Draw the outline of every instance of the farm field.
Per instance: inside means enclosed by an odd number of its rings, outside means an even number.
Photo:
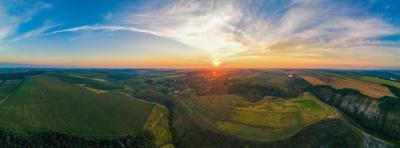
[[[379,78],[375,77],[365,76],[360,76],[362,77],[358,77],[357,79],[367,82],[378,84],[383,85],[381,84],[388,85],[395,87],[400,88],[400,82],[392,81]]]
[[[321,80],[318,76],[303,76],[303,79],[315,86],[318,85],[328,85],[333,87],[337,89],[352,89],[360,91],[363,94],[369,96],[373,98],[381,98],[385,96],[387,96],[394,97],[395,95],[386,87],[380,84],[382,84],[395,85],[393,86],[399,85],[395,82],[379,79],[379,78],[352,76],[341,75],[340,79],[339,77],[332,78],[328,81]],[[328,76],[323,76],[326,77],[330,77]]]
[[[107,70],[96,69],[91,70],[41,70],[41,72],[17,71],[5,72],[0,83],[0,135],[24,136],[16,140],[29,139],[27,143],[31,143],[41,137],[40,134],[51,132],[61,143],[69,140],[65,137],[83,138],[90,141],[77,140],[84,146],[107,143],[108,147],[121,147],[116,145],[122,143],[126,146],[173,147],[212,147],[218,145],[226,145],[230,147],[270,147],[301,145],[306,146],[320,146],[324,142],[343,143],[343,139],[330,136],[346,136],[345,144],[354,144],[359,147],[366,143],[362,139],[367,137],[375,143],[383,142],[390,145],[394,141],[384,135],[380,135],[366,129],[364,122],[375,123],[369,119],[355,120],[358,116],[348,113],[346,109],[352,110],[360,105],[359,109],[377,109],[378,116],[388,118],[380,118],[387,126],[378,126],[396,130],[400,103],[392,92],[397,92],[396,82],[370,76],[362,76],[353,74],[312,70],[236,70],[232,69],[215,71],[209,70]],[[42,146],[43,140],[37,146]],[[393,86],[389,91],[388,85]],[[383,132],[391,134],[389,130]],[[346,92],[350,92],[348,97]]]
[[[315,97],[306,92],[305,94],[297,98],[287,99],[283,99],[275,97],[267,97],[257,102],[250,102],[240,96],[230,95],[197,96],[182,101],[187,111],[191,116],[193,120],[203,123],[223,133],[251,140],[266,141],[272,141],[286,138],[295,134],[307,125],[326,119],[339,117],[335,111],[318,102]]]
[[[35,76],[24,79],[22,84],[5,99],[0,106],[0,126],[5,129],[12,132],[25,134],[29,132],[34,133],[38,133],[47,131],[51,131],[87,137],[109,137],[127,135],[134,135],[143,129],[146,120],[154,105],[137,99],[132,97],[117,93],[95,93],[73,84],[67,83],[52,77],[46,76]]]
[[[145,129],[149,130],[149,132],[153,135],[155,140],[154,142],[157,147],[173,147],[172,140],[172,136],[170,130],[169,132],[168,113],[169,115],[168,109],[160,105],[155,105],[145,124]]]

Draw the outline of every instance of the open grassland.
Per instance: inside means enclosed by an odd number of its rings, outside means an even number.
[[[367,82],[378,84],[383,84],[388,85],[399,88],[400,90],[400,82],[392,81],[379,78],[375,77],[365,76],[360,76],[362,77],[358,77],[357,79]]]
[[[14,71],[14,70],[9,71],[5,70],[7,71],[2,70],[1,72],[0,70],[0,79],[3,80],[9,80],[22,79],[26,77],[36,75],[43,74],[44,72],[45,71],[27,70],[23,70],[19,71],[21,70]]]
[[[259,73],[261,74],[256,74],[248,77],[247,81],[253,83],[253,84],[268,85],[272,85],[279,88],[283,90],[286,90],[287,88],[287,83],[286,83],[289,78],[288,76],[282,73],[270,73],[264,74],[266,73]]]
[[[298,98],[287,99],[283,99],[275,97],[268,97],[256,102],[251,102],[239,96],[233,95],[220,95],[194,96],[184,100],[181,102],[184,108],[191,118],[203,126],[207,126],[210,128],[226,134],[247,139],[261,141],[272,141],[286,138],[292,136],[306,126],[324,119],[331,118],[337,118],[338,116],[334,110],[327,107],[310,94],[306,93]]]
[[[4,96],[9,96],[11,92],[17,88],[22,83],[23,79],[17,79],[13,80],[4,80],[2,84],[1,86],[0,84],[0,96],[6,97]]]
[[[394,97],[394,96],[390,90],[388,88],[381,85],[374,84],[356,80],[354,79],[343,79],[345,80],[336,81],[330,84],[332,86],[337,89],[349,88],[354,89],[359,91],[363,94],[369,96],[373,98],[380,98],[385,96],[389,96]]]
[[[95,77],[84,76],[76,74],[70,74],[69,76],[78,78],[83,79],[89,79],[94,81],[103,82],[107,82],[107,80],[101,78]]]
[[[148,76],[149,79],[154,81],[158,81],[166,79],[172,79],[186,76],[185,74],[181,73],[170,73],[166,74],[163,74],[151,76]]]
[[[325,81],[316,76],[303,76],[302,78],[311,84],[315,86],[316,85],[328,85],[333,87],[337,89],[343,89],[345,88],[358,90],[361,93],[370,97],[375,98],[381,98],[385,96],[395,97],[394,96],[394,94],[386,87],[380,84],[396,85],[395,84],[397,83],[393,82],[394,83],[385,82],[388,80],[383,80],[378,78],[370,77],[365,78],[356,76],[352,76],[340,75],[340,78],[339,76],[329,79],[332,81]],[[327,75],[323,77],[328,77],[328,75]]]
[[[134,135],[138,132],[143,130],[144,124],[154,105],[123,94],[113,93],[95,93],[76,85],[64,82],[52,77],[44,76],[36,76],[34,77],[26,78],[21,85],[11,92],[8,97],[0,106],[0,126],[5,129],[15,133],[27,134],[27,133],[50,132],[56,132],[81,136],[88,137],[107,137],[129,135]]]
[[[174,147],[172,143],[172,136],[169,130],[168,118],[169,114],[168,109],[163,106],[159,105],[155,105],[145,124],[145,129],[149,129],[147,130],[153,135],[155,144],[158,147]]]
[[[227,86],[229,94],[233,94],[238,95],[252,102],[260,101],[265,96],[273,96],[285,98],[293,98],[297,97],[302,94],[305,89],[311,85],[299,77],[293,76],[289,76],[284,73],[265,73],[261,74],[253,75],[249,77],[241,79],[235,79],[230,81]]]
[[[323,85],[327,83],[315,77],[311,76],[303,76],[302,78],[308,82],[312,85],[315,85],[313,86],[318,85]]]
[[[123,89],[125,87],[118,85],[116,85],[105,80],[106,79],[87,77],[74,74],[60,73],[48,73],[49,76],[55,77],[63,81],[70,83],[84,85],[95,89],[108,90],[108,91],[115,90]]]

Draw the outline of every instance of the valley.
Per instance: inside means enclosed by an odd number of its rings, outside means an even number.
[[[86,69],[59,70],[49,69],[22,71],[14,70],[1,77],[0,94],[0,127],[3,136],[15,138],[19,146],[27,145],[62,145],[67,141],[72,141],[70,146],[95,146],[99,143],[103,146],[122,147],[138,146],[143,147],[308,147],[334,146],[349,147],[398,147],[400,123],[399,87],[400,82],[388,79],[342,71],[300,70],[248,70],[242,69],[178,70],[146,70],[124,69],[120,70]],[[39,141],[42,136],[56,138],[53,143]],[[2,141],[0,143],[15,144],[11,141]],[[12,77],[12,72],[17,74]]]

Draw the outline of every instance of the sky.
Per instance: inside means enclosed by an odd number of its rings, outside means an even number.
[[[134,68],[204,68],[216,66],[235,68],[310,68],[381,69],[400,68],[400,1],[396,0],[0,0],[0,65],[15,65],[19,64],[55,67]]]

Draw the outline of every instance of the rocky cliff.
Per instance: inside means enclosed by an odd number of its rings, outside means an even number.
[[[358,91],[349,89],[341,89],[337,90],[329,86],[314,86],[310,90],[316,97],[325,102],[335,107],[348,115],[352,118],[359,124],[374,133],[378,134],[383,137],[400,145],[400,109],[395,106],[399,102],[399,98],[388,97],[384,97],[380,99],[374,99],[361,94]]]

